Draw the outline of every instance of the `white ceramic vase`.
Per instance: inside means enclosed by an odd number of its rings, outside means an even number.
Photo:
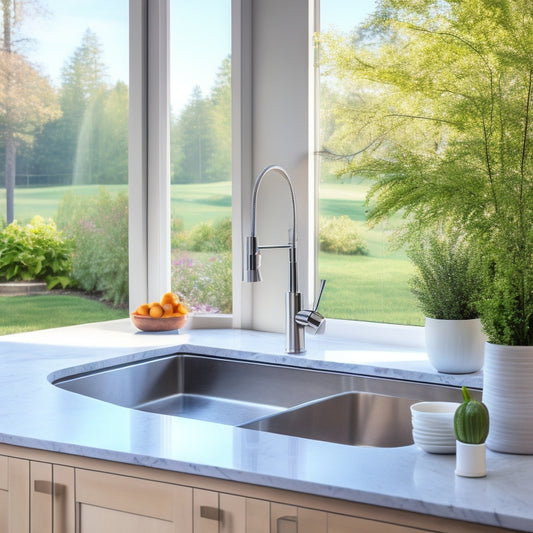
[[[426,349],[429,361],[439,372],[456,374],[469,373],[480,370],[483,365],[485,338],[480,319],[456,320],[448,320],[425,318],[425,335]]]
[[[472,444],[456,441],[456,475],[464,477],[483,477],[487,475],[486,464],[486,444]]]
[[[533,454],[533,346],[506,346],[487,343],[485,349],[483,400],[489,411],[490,423],[487,447],[494,451],[521,454]]]

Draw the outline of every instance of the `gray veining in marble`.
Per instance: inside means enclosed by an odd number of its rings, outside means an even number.
[[[306,355],[291,356],[283,353],[283,335],[241,330],[188,330],[181,333],[142,334],[126,320],[0,337],[0,441],[4,443],[251,483],[527,531],[533,531],[533,509],[530,502],[533,491],[533,457],[487,453],[488,476],[481,479],[460,478],[454,475],[455,456],[427,454],[414,446],[398,448],[370,448],[339,445],[260,432],[211,423],[132,410],[74,394],[53,386],[50,381],[81,371],[88,371],[120,363],[179,352],[234,358],[304,367],[481,388],[482,373],[462,376],[439,374],[430,367],[423,350],[375,346],[325,337],[308,338]]]

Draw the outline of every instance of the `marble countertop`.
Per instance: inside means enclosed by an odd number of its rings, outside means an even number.
[[[399,448],[370,448],[334,444],[255,431],[219,424],[137,411],[109,404],[60,389],[50,383],[53,379],[118,363],[181,352],[282,364],[294,366],[482,388],[482,375],[478,373],[462,376],[440,374],[432,370],[422,349],[371,345],[324,336],[308,337],[306,355],[285,355],[283,335],[243,330],[189,330],[151,334],[139,332],[125,319],[0,337],[0,442],[9,444],[134,464],[267,486],[526,531],[533,531],[533,507],[530,500],[533,487],[533,457],[487,452],[487,478],[461,478],[454,474],[455,456],[428,454],[413,445]]]

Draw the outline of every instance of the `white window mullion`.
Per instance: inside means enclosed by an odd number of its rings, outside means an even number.
[[[170,289],[171,256],[170,251],[170,170],[169,155],[170,151],[169,132],[170,106],[169,99],[170,89],[169,42],[169,0],[148,0],[148,65],[147,69],[148,79],[148,129],[147,142],[148,164],[147,188],[148,230],[147,246],[148,258],[148,301],[159,300],[162,294]]]
[[[170,196],[169,173],[169,11],[168,0],[130,0],[130,113],[129,162],[129,252],[130,273],[129,292],[130,310],[141,303],[156,300],[170,288]]]
[[[148,261],[147,242],[148,228],[147,219],[148,215],[147,204],[147,178],[148,174],[147,161],[147,16],[148,0],[130,0],[129,12],[130,28],[129,46],[130,50],[129,69],[129,152],[128,160],[129,170],[129,219],[128,223],[129,241],[129,304],[130,310],[134,310],[139,304],[148,301]]]
[[[243,260],[244,254],[243,235],[250,233],[250,214],[249,210],[252,188],[252,22],[252,0],[232,0],[232,168],[232,215],[233,313],[233,328],[252,328],[251,295],[252,286],[243,283]]]

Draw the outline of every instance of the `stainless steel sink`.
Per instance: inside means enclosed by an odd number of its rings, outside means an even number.
[[[302,372],[287,368],[282,371],[276,366],[235,361],[184,354],[180,354],[105,369],[85,374],[72,376],[55,381],[54,385],[73,392],[125,407],[163,414],[236,425],[284,410],[323,395],[323,391],[318,385],[315,392],[312,387],[299,386],[295,390],[290,383],[297,382]]]
[[[406,398],[362,392],[348,392],[313,402],[244,425],[245,428],[344,444],[383,447],[397,447],[412,444],[410,405],[416,401]]]
[[[168,415],[198,419],[265,431],[348,444],[378,446],[403,446],[411,443],[410,405],[416,401],[461,401],[460,390],[452,387],[283,366],[187,354],[177,354],[70,376],[53,382],[60,388],[124,407]]]

